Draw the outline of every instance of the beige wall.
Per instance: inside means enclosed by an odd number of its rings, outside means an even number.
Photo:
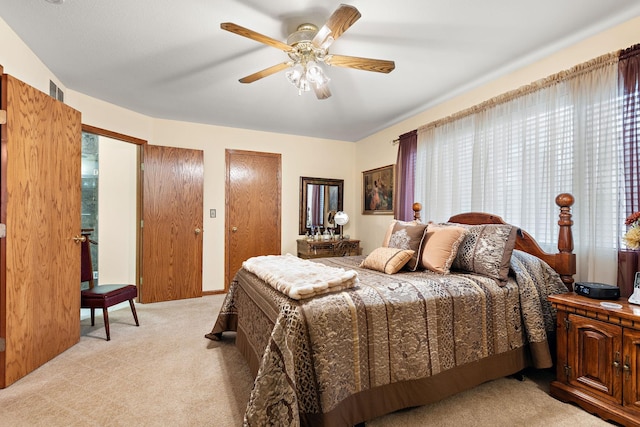
[[[405,133],[438,119],[442,118],[480,103],[500,94],[510,91],[604,54],[629,47],[640,42],[640,16],[625,23],[594,36],[530,65],[439,104],[425,111],[360,141],[356,143],[355,169],[356,173],[396,162],[397,149],[391,146],[390,141]],[[381,244],[387,226],[392,216],[357,215],[355,219],[363,239],[364,253],[368,253]],[[361,184],[358,185],[354,197],[360,197]],[[368,230],[364,234],[361,230]]]
[[[34,87],[48,94],[49,92],[49,80],[51,80],[62,89],[66,89],[42,62],[33,53],[5,22],[0,17],[0,63],[4,68],[4,73],[10,74],[16,77]]]
[[[136,238],[137,166],[137,145],[101,136],[99,136],[99,151],[98,208],[99,228],[98,265],[99,273],[98,284],[135,283],[136,279]]]

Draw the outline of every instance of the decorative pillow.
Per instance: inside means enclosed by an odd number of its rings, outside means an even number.
[[[361,267],[383,272],[389,274],[397,273],[412,257],[414,255],[414,251],[395,248],[384,247],[380,247],[371,252],[362,262],[359,267]]]
[[[427,228],[426,237],[423,250],[420,257],[420,267],[439,273],[448,274],[452,264],[458,252],[458,248],[468,232],[466,228],[454,226],[446,226],[430,223]]]
[[[398,220],[394,219],[393,219],[389,225],[385,234],[382,244],[383,247],[388,247],[391,235],[393,232],[394,227]],[[408,222],[402,222],[405,224],[411,224],[415,225],[417,224],[421,224],[421,223],[415,220]]]
[[[451,268],[463,270],[487,276],[502,281],[506,281],[508,277],[511,255],[515,245],[517,228],[507,224],[492,224],[474,225],[454,224],[468,229],[468,233],[460,245],[455,259]]]
[[[422,252],[422,248],[426,233],[427,225],[420,223],[412,222],[396,221],[393,225],[387,246],[393,248],[412,250],[414,253],[411,259],[406,265],[406,268],[414,272],[417,268],[419,263],[418,257]]]

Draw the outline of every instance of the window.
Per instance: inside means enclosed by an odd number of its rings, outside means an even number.
[[[575,251],[578,262],[577,280],[589,280],[615,284],[621,219],[619,197],[622,187],[620,164],[622,123],[617,92],[617,56],[611,54],[581,65],[574,69],[497,98],[447,119],[418,129],[418,157],[416,169],[416,200],[423,200],[424,220],[444,221],[453,214],[471,211],[490,212],[501,216],[507,222],[518,225],[532,234],[546,251],[557,252],[558,212],[554,197],[561,193],[572,193],[577,200],[573,208]]]

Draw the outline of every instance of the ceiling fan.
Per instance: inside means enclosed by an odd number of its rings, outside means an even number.
[[[331,44],[362,16],[354,6],[342,4],[336,9],[322,28],[306,23],[298,26],[296,31],[289,35],[285,43],[230,22],[220,24],[220,28],[284,51],[288,54],[290,60],[267,68],[240,79],[240,83],[250,83],[278,72],[287,69],[286,78],[299,89],[299,94],[313,89],[318,99],[325,99],[332,96],[328,86],[329,79],[319,64],[324,63],[331,66],[336,66],[383,73],[388,73],[394,70],[396,64],[392,61],[330,54],[328,50]]]

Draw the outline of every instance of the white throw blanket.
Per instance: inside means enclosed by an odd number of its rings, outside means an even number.
[[[299,258],[290,254],[284,255],[272,255],[253,257],[243,262],[243,267],[263,280],[279,291],[292,298],[297,300],[322,294],[351,288],[358,283],[357,272],[353,270],[346,270],[328,266]]]

